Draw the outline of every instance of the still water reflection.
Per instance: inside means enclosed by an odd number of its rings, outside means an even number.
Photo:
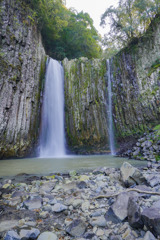
[[[125,158],[113,157],[115,156],[107,155],[96,155],[78,156],[72,155],[74,156],[68,156],[65,158],[36,158],[16,159],[4,160],[0,160],[0,177],[13,176],[22,173],[41,175],[43,175],[51,173],[64,172],[72,170],[80,171],[87,170],[91,170],[96,168],[105,166],[108,167],[114,167],[119,168],[122,164],[125,160],[126,161],[137,167],[140,166],[146,166],[147,162],[145,161],[129,160]]]

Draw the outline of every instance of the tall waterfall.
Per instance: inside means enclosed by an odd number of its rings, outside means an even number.
[[[110,63],[108,58],[107,61],[107,68],[108,84],[108,114],[109,130],[109,136],[110,150],[112,155],[116,154],[115,153],[115,143],[114,138],[113,123],[112,107],[112,91],[111,80],[111,76]]]
[[[42,112],[42,116],[41,121],[42,121],[40,141],[40,157],[64,157],[65,153],[65,142],[64,119],[64,75],[63,68],[59,62],[50,58],[47,68],[45,85],[43,101]]]

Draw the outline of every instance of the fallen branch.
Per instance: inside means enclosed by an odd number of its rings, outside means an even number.
[[[160,192],[145,191],[137,189],[130,189],[126,190],[126,191],[113,194],[109,195],[100,195],[94,198],[94,199],[105,198],[115,197],[122,193],[131,192],[132,191],[136,191],[136,192],[145,194],[158,195],[160,196]]]

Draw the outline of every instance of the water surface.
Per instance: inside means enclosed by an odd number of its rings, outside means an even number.
[[[63,172],[67,172],[73,170],[80,171],[87,170],[91,170],[96,168],[105,166],[108,167],[114,167],[118,168],[122,165],[124,161],[126,161],[137,167],[146,166],[147,162],[146,161],[130,160],[123,158],[116,157],[109,155],[87,155],[83,156],[69,156],[65,158],[36,158],[16,159],[4,160],[0,160],[0,177],[14,176],[18,174],[24,173],[38,175],[46,175],[52,173]]]

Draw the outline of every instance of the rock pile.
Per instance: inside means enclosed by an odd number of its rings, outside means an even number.
[[[24,181],[12,180],[0,180],[0,239],[7,240],[60,240],[77,239],[82,240],[86,239],[99,240],[152,240],[159,239],[160,235],[160,184],[159,167],[152,169],[138,169],[132,166],[128,163],[124,163],[120,169],[108,168],[99,168],[92,172],[86,172],[81,175],[73,171],[67,174],[60,174],[43,177],[29,176]]]
[[[147,134],[146,133],[139,139],[138,140],[133,148],[126,151],[122,154],[123,157],[127,157],[132,158],[139,160],[143,160],[156,161],[160,161],[160,125],[157,126],[159,126],[157,130],[154,130]]]

